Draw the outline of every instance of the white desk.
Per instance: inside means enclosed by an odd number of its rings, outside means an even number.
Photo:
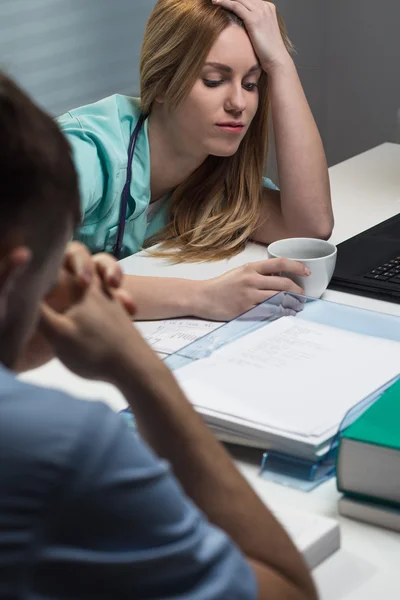
[[[309,494],[286,488],[258,478],[259,452],[239,448],[235,454],[239,468],[264,500],[276,506],[294,507],[339,519],[342,533],[342,549],[317,569],[314,574],[323,600],[377,600],[380,596],[385,600],[398,600],[400,596],[400,577],[399,570],[400,548],[400,535],[338,517],[337,509],[338,494],[333,480],[321,486]],[[400,212],[400,145],[384,144],[330,169],[333,202],[336,224],[332,240],[337,243]],[[150,258],[142,253],[123,261],[125,270],[140,275],[183,277],[204,279],[219,275],[229,269],[267,256],[265,246],[250,244],[241,255],[219,263],[203,264],[169,265],[163,260]],[[65,374],[59,366],[54,363],[37,371],[34,377],[34,381],[65,388],[90,397],[106,397],[108,402],[117,409],[124,405],[124,399],[110,386],[85,382]],[[400,305],[332,291],[328,291],[324,297],[329,300],[389,313],[400,316]]]

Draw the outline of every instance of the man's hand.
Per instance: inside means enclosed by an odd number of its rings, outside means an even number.
[[[102,253],[92,256],[84,245],[78,242],[71,242],[66,249],[65,255],[64,268],[75,279],[74,283],[70,280],[69,286],[79,283],[84,290],[92,281],[94,275],[98,275],[105,288],[111,291],[115,298],[119,300],[121,304],[129,315],[134,316],[136,308],[131,295],[126,290],[121,287],[123,279],[123,272],[117,261],[110,254]],[[75,292],[71,289],[67,290],[67,286],[65,280],[61,280],[59,290],[58,288],[47,298],[47,302],[56,309],[60,304],[64,304],[64,309],[58,312],[63,312],[68,308],[74,300]],[[67,298],[71,302],[64,303]]]
[[[122,270],[118,264],[111,256],[102,254],[92,257],[85,246],[77,242],[71,242],[66,248],[63,265],[60,269],[57,285],[48,295],[45,300],[48,306],[58,313],[63,314],[80,300],[84,291],[91,283],[94,277],[98,275],[105,286],[121,304],[127,313],[132,317],[136,309],[130,294],[120,287],[123,276]],[[37,329],[26,345],[17,362],[16,370],[20,372],[39,367],[53,358],[54,354],[53,350],[39,330]]]
[[[55,355],[70,369],[77,374],[85,378],[101,380],[114,383],[113,373],[118,370],[119,363],[124,360],[136,343],[145,345],[144,341],[132,326],[131,316],[124,308],[115,294],[104,286],[98,275],[94,275],[89,285],[81,292],[79,297],[61,314],[52,308],[46,301],[42,303],[39,330],[53,349]]]

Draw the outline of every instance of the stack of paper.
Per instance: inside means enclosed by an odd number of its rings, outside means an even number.
[[[189,399],[206,420],[223,439],[256,445],[266,449],[271,448],[290,454],[314,459],[316,454],[324,452],[346,414],[350,409],[398,375],[400,368],[400,343],[393,341],[364,335],[292,317],[283,317],[217,350],[207,358],[195,361],[177,370],[175,375]]]

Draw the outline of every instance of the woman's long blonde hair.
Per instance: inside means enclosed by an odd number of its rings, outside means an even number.
[[[229,157],[218,157],[210,155],[201,166],[172,192],[169,208],[169,222],[163,230],[146,241],[146,247],[161,241],[162,255],[181,261],[218,260],[232,256],[242,249],[254,230],[259,219],[262,193],[262,178],[266,164],[268,145],[269,92],[267,74],[262,72],[259,82],[259,105],[255,116],[236,153]],[[142,49],[140,65],[141,93],[141,107],[144,114],[149,114],[156,98],[163,96],[167,109],[175,109],[185,100],[198,77],[211,48],[220,34],[227,26],[234,24],[244,27],[243,23],[236,15],[212,4],[211,0],[158,0],[147,24]],[[278,15],[281,32],[287,47],[291,48],[282,18]]]

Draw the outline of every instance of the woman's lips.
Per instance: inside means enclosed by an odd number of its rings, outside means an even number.
[[[221,124],[217,124],[217,127],[222,130],[231,133],[235,133],[237,134],[243,132],[244,128],[245,128],[244,124],[240,123],[234,124],[236,123],[219,123]]]

